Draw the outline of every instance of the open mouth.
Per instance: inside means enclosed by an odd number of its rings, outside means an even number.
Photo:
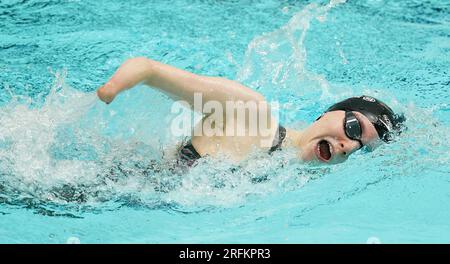
[[[326,140],[321,140],[317,145],[317,157],[321,160],[325,162],[327,162],[331,159],[333,151],[333,149],[330,143]]]

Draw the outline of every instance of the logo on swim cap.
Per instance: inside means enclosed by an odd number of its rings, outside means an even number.
[[[388,130],[391,131],[393,128],[392,122],[391,121],[387,115],[385,114],[384,113],[381,117],[382,120],[381,120]]]
[[[376,99],[372,97],[367,96],[363,96],[362,99],[366,101],[373,102],[371,103],[376,102]]]

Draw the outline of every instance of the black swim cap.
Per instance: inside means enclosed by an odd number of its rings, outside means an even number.
[[[405,120],[404,115],[398,115],[393,112],[391,108],[384,103],[370,96],[364,96],[357,97],[352,97],[337,103],[328,108],[324,113],[334,111],[340,110],[347,111],[354,111],[359,112],[368,118],[375,128],[378,134],[379,138],[386,142],[388,142],[392,140],[394,134],[398,134],[401,132],[402,124]]]

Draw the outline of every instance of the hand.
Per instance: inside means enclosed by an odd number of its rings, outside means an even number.
[[[101,100],[107,104],[111,103],[114,99],[117,94],[112,86],[113,86],[110,81],[97,90],[97,94],[100,100]]]
[[[149,76],[150,76],[152,63],[150,60],[142,57],[135,58],[129,59],[121,65],[108,82],[98,89],[97,92],[99,99],[108,104],[112,102],[117,95],[123,91],[131,88],[142,82],[146,81]]]

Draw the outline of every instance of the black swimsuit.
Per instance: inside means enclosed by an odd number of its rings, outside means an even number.
[[[178,164],[181,165],[185,165],[189,167],[191,167],[197,160],[201,158],[201,156],[196,150],[192,144],[191,140],[179,150],[178,157]],[[270,147],[269,153],[271,153],[281,148],[282,143],[285,138],[286,134],[286,130],[283,126],[279,125],[274,141],[271,148]]]

